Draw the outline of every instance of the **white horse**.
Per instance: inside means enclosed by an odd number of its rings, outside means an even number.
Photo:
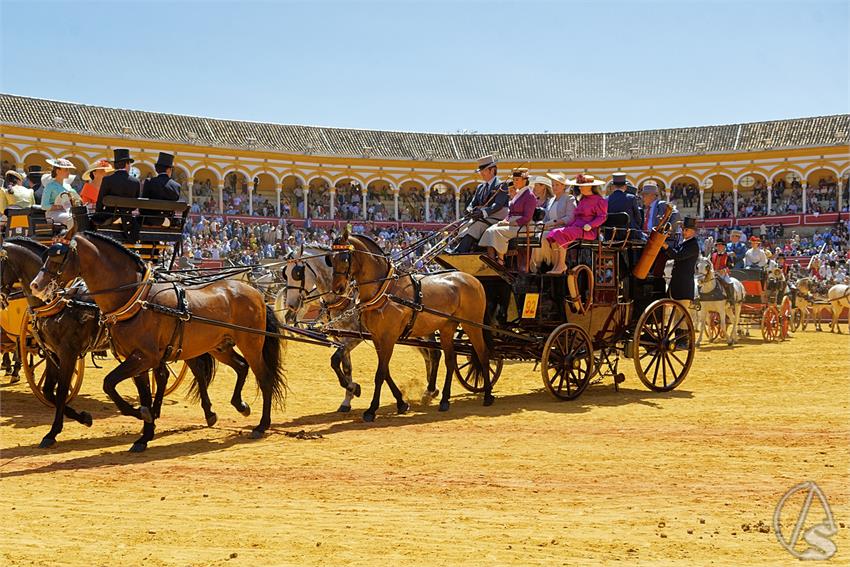
[[[274,311],[281,322],[292,324],[301,322],[312,307],[318,307],[322,301],[332,304],[339,298],[331,292],[333,269],[325,260],[329,257],[330,249],[325,247],[304,247],[289,260],[296,260],[287,266],[284,272],[286,283],[275,296]],[[350,352],[362,343],[365,339],[340,337],[335,339],[343,345],[335,351],[331,358],[331,366],[336,375],[341,387],[345,389],[344,399],[337,411],[345,413],[351,411],[351,398],[360,396],[361,386],[353,380]],[[439,391],[436,387],[437,373],[441,356],[441,350],[418,348],[425,362],[428,385],[422,399],[426,401],[438,397]],[[356,331],[364,331],[360,324],[359,315],[355,313],[332,324],[334,328]],[[340,313],[327,313],[324,308],[320,311],[323,317],[333,318]],[[351,305],[347,304],[340,308],[342,312]]]
[[[698,316],[699,335],[695,345],[700,346],[708,317],[710,313],[718,313],[720,320],[720,330],[727,335],[727,345],[733,345],[737,340],[740,314],[745,296],[745,290],[743,284],[735,278],[730,278],[731,288],[733,292],[733,298],[726,297],[715,273],[711,261],[702,256],[698,262],[696,279],[699,293],[700,308]],[[727,316],[729,317],[732,327],[731,332],[727,332]]]
[[[827,295],[832,312],[832,318],[830,326],[830,332],[834,332],[841,333],[839,322],[839,317],[844,308],[850,308],[850,285],[844,284],[836,284],[829,289]]]

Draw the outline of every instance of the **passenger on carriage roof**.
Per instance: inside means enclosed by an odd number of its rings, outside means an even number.
[[[92,210],[96,205],[102,182],[105,176],[110,174],[115,171],[107,159],[101,159],[83,173],[82,177],[85,182],[80,194],[83,203]]]
[[[104,178],[101,186],[96,205],[97,214],[91,219],[97,224],[102,224],[114,222],[118,217],[114,216],[114,212],[130,212],[126,210],[117,210],[103,206],[103,199],[107,196],[115,196],[135,198],[140,196],[140,181],[129,174],[130,165],[135,161],[130,157],[129,149],[119,148],[114,150],[114,173]]]
[[[0,194],[0,216],[2,216],[7,208],[16,208],[20,209],[32,207],[34,203],[34,195],[33,190],[23,186],[24,176],[20,173],[12,169],[6,171],[5,180],[5,185]]]
[[[566,253],[565,249],[572,241],[580,239],[587,240],[596,240],[598,236],[598,229],[604,222],[607,216],[607,201],[602,197],[599,187],[605,183],[591,175],[579,174],[576,179],[568,181],[568,185],[579,187],[581,194],[573,221],[568,225],[551,231],[547,237],[548,242],[558,245],[553,247],[555,265],[549,274],[560,274],[566,272]]]
[[[175,201],[179,201],[180,197],[181,185],[172,179],[174,155],[160,151],[155,167],[158,176],[146,180],[142,189],[142,198]],[[144,224],[150,226],[159,226],[165,223],[163,216],[173,216],[173,211],[164,212],[154,211],[141,211],[144,216]]]
[[[653,228],[657,227],[669,207],[673,205],[663,200],[658,198],[658,186],[653,182],[646,182],[641,190],[644,206],[644,214],[642,229],[648,234]],[[668,221],[674,226],[678,219],[678,214],[675,209]]]
[[[567,177],[561,173],[547,173],[547,177],[552,180],[552,191],[554,196],[547,201],[544,206],[546,212],[543,220],[544,230],[539,248],[534,249],[532,253],[532,269],[536,269],[544,263],[554,265],[552,245],[546,238],[552,230],[569,225],[573,220],[577,205],[575,196],[567,189]]]
[[[527,186],[527,172],[520,172],[520,176],[514,177],[514,183],[510,185],[508,191],[510,196],[508,217],[487,228],[480,240],[480,246],[487,247],[489,256],[496,255],[500,263],[504,263],[504,256],[507,251],[509,240],[518,235],[521,227],[525,226],[532,221],[537,203],[537,199],[531,188]],[[536,177],[534,181],[535,185],[540,184],[551,186],[551,180],[544,177]]]
[[[613,178],[611,184],[612,192],[607,196],[608,206],[608,214],[615,213],[624,212],[629,215],[630,222],[629,227],[634,230],[636,234],[642,234],[640,231],[643,224],[643,217],[638,199],[633,195],[626,192],[627,184],[626,173],[617,172],[613,174]]]
[[[46,160],[52,167],[49,182],[45,185],[41,200],[41,206],[46,212],[46,218],[56,224],[63,224],[69,228],[73,225],[73,219],[68,208],[60,197],[64,194],[70,197],[72,204],[79,204],[79,197],[76,192],[70,185],[69,177],[71,170],[76,168],[71,161],[63,158],[59,158],[55,160]]]
[[[477,170],[483,181],[476,189],[474,196],[466,209],[466,214],[474,220],[458,233],[460,241],[450,253],[467,253],[472,251],[486,229],[501,220],[507,217],[509,198],[506,185],[499,180],[497,176],[498,170],[495,156],[489,155],[479,159]],[[518,177],[527,179],[527,171],[517,170],[514,180]]]

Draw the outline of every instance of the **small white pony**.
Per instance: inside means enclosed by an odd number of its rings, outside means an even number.
[[[832,313],[832,318],[830,326],[830,332],[834,332],[841,333],[839,318],[842,311],[846,308],[850,308],[850,286],[846,284],[835,284],[828,290],[827,297],[831,307]]]
[[[745,296],[745,290],[743,284],[735,278],[729,278],[734,297],[726,297],[715,273],[711,261],[707,258],[701,256],[696,269],[697,273],[696,278],[699,294],[700,307],[698,314],[699,335],[696,341],[696,347],[701,343],[707,320],[710,313],[718,313],[720,320],[720,329],[727,337],[727,345],[733,345],[737,340],[740,314]],[[727,332],[727,316],[729,317],[732,327],[731,332]]]

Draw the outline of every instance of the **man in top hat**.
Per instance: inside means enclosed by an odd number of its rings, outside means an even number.
[[[697,219],[693,217],[685,217],[682,225],[683,233],[683,241],[677,245],[669,246],[665,242],[664,247],[667,251],[668,258],[674,261],[669,289],[669,293],[671,298],[680,302],[688,310],[694,298],[695,288],[694,277],[697,263],[700,257],[700,249],[696,238],[697,228]]]
[[[644,216],[642,226],[642,230],[647,234],[657,227],[669,207],[673,207],[673,205],[659,198],[659,191],[658,187],[655,183],[650,181],[644,184],[641,191],[644,207]],[[669,218],[669,222],[674,225],[678,220],[678,213],[674,207],[673,212]]]
[[[171,178],[173,173],[173,167],[174,155],[163,152],[160,152],[155,167],[157,176],[146,181],[142,189],[142,197],[150,199],[177,201],[180,199],[181,186]],[[158,216],[146,216],[143,223],[150,226],[158,226],[163,224],[164,220],[159,213]],[[171,213],[164,216],[173,216],[173,212],[169,212]],[[144,216],[146,211],[141,211]]]
[[[112,213],[119,212],[130,212],[125,210],[115,211],[104,206],[103,199],[107,196],[115,196],[136,198],[140,197],[141,189],[139,180],[129,174],[130,166],[134,161],[131,157],[128,149],[119,148],[114,150],[114,159],[113,164],[115,172],[103,179],[96,203],[96,213],[91,220],[97,224],[110,223],[118,219]]]
[[[502,183],[497,176],[497,164],[494,156],[489,155],[479,159],[477,170],[482,180],[476,189],[474,196],[466,209],[466,215],[469,219],[466,225],[458,234],[460,240],[451,253],[466,253],[471,252],[486,229],[507,217],[509,197],[506,184]],[[519,171],[518,177],[523,177],[523,172]],[[524,174],[527,179],[527,170]]]
[[[731,242],[727,245],[727,251],[729,252],[733,265],[732,267],[736,269],[743,269],[744,265],[744,257],[747,251],[746,244],[741,239],[743,233],[739,230],[733,230],[730,235]]]
[[[44,173],[40,165],[33,165],[28,167],[27,172],[27,180],[29,188],[33,190],[34,200],[35,203],[40,203],[43,192],[42,176]]]
[[[761,240],[758,236],[753,235],[750,239],[751,247],[744,255],[744,267],[748,269],[764,269],[768,264],[768,258],[764,251],[760,248]]]
[[[626,174],[621,172],[613,173],[613,178],[611,184],[612,192],[607,196],[608,206],[608,214],[624,212],[629,215],[630,222],[629,227],[639,234],[643,224],[643,216],[637,198],[633,195],[626,192],[627,184]]]

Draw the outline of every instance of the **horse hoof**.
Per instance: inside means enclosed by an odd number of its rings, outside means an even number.
[[[217,422],[217,414],[213,412],[211,412],[206,418],[206,422],[208,426],[209,427],[210,427],[214,426]]]
[[[259,439],[263,438],[265,434],[264,430],[256,429],[255,429],[248,435],[249,439]]]
[[[484,396],[483,405],[486,406],[492,406],[495,400],[495,397],[491,395],[486,395]]]
[[[147,443],[145,442],[138,441],[133,444],[129,450],[129,452],[138,453],[144,452],[145,451],[147,447]]]
[[[338,413],[348,413],[352,410],[350,405],[340,405],[338,409],[337,410]]]
[[[9,384],[15,384],[20,382],[20,377],[16,375],[12,375]]]
[[[154,421],[153,415],[151,411],[148,407],[142,406],[139,409],[140,415],[142,420],[147,423],[153,423]]]
[[[363,414],[362,418],[364,422],[374,422],[375,420],[375,413],[368,411]]]
[[[81,423],[83,424],[87,427],[91,427],[93,424],[93,419],[91,415],[87,412],[83,411],[82,413],[81,411]]]
[[[246,417],[250,416],[251,412],[251,410],[250,406],[246,403],[241,401],[241,405],[239,409],[238,408],[239,413]]]
[[[38,447],[44,449],[49,448],[56,444],[56,439],[54,438],[44,437]]]
[[[450,402],[448,401],[441,401],[439,405],[439,411],[442,412],[448,411],[450,407]]]
[[[397,404],[397,408],[398,414],[404,414],[410,409],[410,405],[406,402],[402,402]]]
[[[352,393],[355,397],[360,397],[361,393],[361,386],[357,383],[356,382],[351,385],[353,386]]]

